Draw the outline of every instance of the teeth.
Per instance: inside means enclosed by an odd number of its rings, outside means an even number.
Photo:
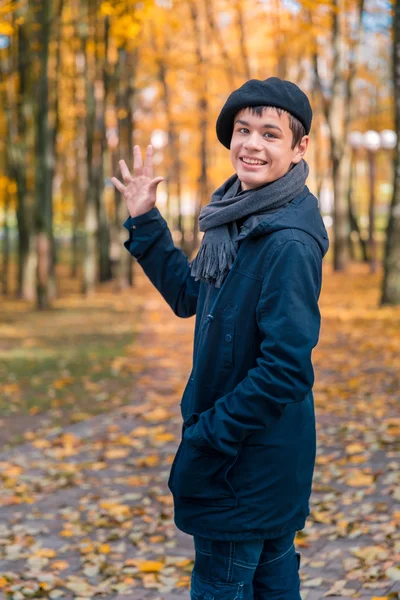
[[[248,164],[260,165],[267,164],[263,161],[254,160],[252,159],[242,158],[242,161]]]

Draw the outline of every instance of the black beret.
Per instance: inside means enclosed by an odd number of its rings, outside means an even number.
[[[305,93],[295,84],[289,81],[275,77],[271,77],[265,80],[261,80],[253,79],[249,80],[236,90],[231,93],[221,111],[216,122],[216,131],[218,139],[226,148],[230,148],[231,139],[233,131],[234,117],[241,109],[252,106],[270,106],[281,108],[295,116],[303,125],[307,135],[311,129],[312,111],[310,103]]]

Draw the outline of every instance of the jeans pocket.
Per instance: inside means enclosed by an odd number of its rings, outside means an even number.
[[[236,495],[226,476],[231,467],[236,461],[237,457],[228,456],[210,448],[195,447],[183,439],[172,466],[168,485],[171,491],[175,496],[188,501],[197,502],[204,505],[236,506]]]
[[[201,578],[193,571],[191,578],[190,600],[243,600],[244,582],[234,583],[226,583],[210,581]]]

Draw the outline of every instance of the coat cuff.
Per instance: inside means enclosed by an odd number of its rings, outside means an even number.
[[[148,212],[141,215],[134,217],[129,216],[123,224],[123,226],[129,231],[137,229],[140,226],[149,224],[156,225],[158,221],[160,224],[165,221],[157,207],[155,207]]]

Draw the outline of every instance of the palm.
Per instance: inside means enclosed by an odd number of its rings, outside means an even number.
[[[146,213],[154,207],[156,202],[157,185],[164,179],[161,177],[153,178],[152,151],[152,145],[147,146],[146,157],[143,165],[140,147],[135,144],[133,155],[133,176],[130,172],[125,162],[122,159],[119,163],[124,184],[122,184],[115,176],[111,180],[117,190],[121,192],[125,198],[129,212],[132,217]]]

